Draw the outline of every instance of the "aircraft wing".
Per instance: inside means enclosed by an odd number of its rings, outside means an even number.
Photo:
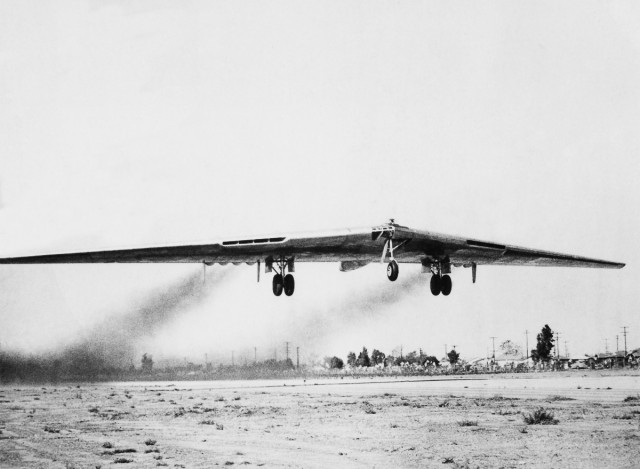
[[[391,223],[380,226],[313,233],[225,239],[213,242],[107,250],[33,255],[0,258],[0,264],[143,263],[205,263],[209,265],[216,263],[252,264],[259,261],[285,259],[293,259],[297,262],[343,262],[343,270],[352,270],[372,262],[394,259],[400,263],[420,263],[426,266],[439,262],[457,266],[486,265],[490,264],[503,265],[562,266],[604,268],[622,268],[626,264],[597,259],[514,246],[412,229]]]
[[[580,267],[595,268],[622,268],[626,264],[616,262],[543,250],[539,250],[511,245],[479,240],[472,238],[455,237],[429,232],[418,231],[416,235],[416,243],[421,245],[423,251],[428,253],[432,259],[447,259],[455,266],[488,265],[552,266]]]

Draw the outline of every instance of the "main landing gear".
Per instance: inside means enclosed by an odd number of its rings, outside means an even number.
[[[436,260],[429,263],[423,262],[423,270],[427,272],[430,270],[432,274],[430,282],[430,288],[431,292],[435,297],[442,293],[444,296],[448,296],[451,292],[452,288],[452,280],[449,274],[451,270],[450,262],[447,260]]]
[[[295,281],[293,276],[291,273],[285,274],[287,268],[290,272],[294,272],[294,263],[293,258],[288,260],[282,257],[278,260],[267,259],[265,262],[265,268],[269,273],[273,268],[279,272],[274,275],[272,282],[272,289],[275,296],[281,296],[283,291],[287,297],[293,295],[295,288]]]
[[[433,274],[431,278],[430,285],[430,290],[435,297],[441,293],[445,296],[447,296],[451,293],[452,287],[452,281],[450,275],[443,275]]]

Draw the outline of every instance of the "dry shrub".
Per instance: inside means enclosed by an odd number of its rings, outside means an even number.
[[[628,414],[619,415],[615,415],[611,418],[615,419],[626,420],[630,420],[634,419],[634,415],[630,413],[626,413]]]
[[[540,425],[556,425],[558,422],[558,420],[554,418],[553,412],[540,407],[532,413],[523,416],[525,423],[529,425],[539,424]]]
[[[478,421],[468,420],[464,419],[466,420],[458,421],[458,425],[461,426],[478,426]]]
[[[576,399],[564,396],[556,395],[551,395],[545,400],[550,401],[571,401],[576,400]]]
[[[211,420],[203,420],[199,422],[199,424],[206,425],[215,425],[217,430],[223,430],[224,428],[223,424],[216,423],[215,421]]]

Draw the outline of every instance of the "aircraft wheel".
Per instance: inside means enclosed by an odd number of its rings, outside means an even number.
[[[273,278],[272,284],[273,292],[275,296],[279,296],[282,294],[283,290],[283,278],[281,274],[275,274]]]
[[[451,292],[452,288],[452,281],[450,276],[448,275],[444,275],[441,279],[441,291],[444,296],[448,296]]]
[[[284,278],[284,292],[286,296],[291,296],[294,292],[295,287],[295,283],[294,278],[292,274],[287,274]]]
[[[390,281],[394,281],[398,278],[399,272],[399,268],[398,263],[394,260],[392,260],[388,265],[387,270],[387,274],[388,278]]]
[[[441,290],[441,280],[440,276],[434,274],[431,278],[430,284],[430,288],[433,295],[436,296],[440,294]]]

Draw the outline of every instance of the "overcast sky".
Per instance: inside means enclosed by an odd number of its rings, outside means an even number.
[[[559,331],[572,356],[614,348],[622,326],[630,326],[628,346],[640,347],[639,207],[640,203],[640,5],[636,2],[549,2],[235,1],[154,1],[0,2],[0,255],[9,255],[218,239],[223,236],[376,225],[391,217],[411,227],[628,263],[623,270],[511,267],[481,267],[474,286],[468,269],[455,270],[453,293],[447,298],[430,296],[427,276],[414,267],[401,265],[399,282],[390,283],[381,264],[342,274],[336,265],[297,265],[295,296],[273,298],[269,279],[256,285],[254,267],[225,268],[205,286],[213,292],[140,340],[138,346],[156,357],[246,354],[284,354],[284,340],[301,347],[302,356],[338,354],[365,346],[389,352],[400,345],[440,355],[454,343],[465,358],[486,354],[493,336],[525,344],[525,330],[531,331],[529,346],[544,323]],[[200,265],[91,265],[83,266],[0,266],[0,347],[33,351],[67,344],[109,318],[125,317],[154,295],[203,270]]]

